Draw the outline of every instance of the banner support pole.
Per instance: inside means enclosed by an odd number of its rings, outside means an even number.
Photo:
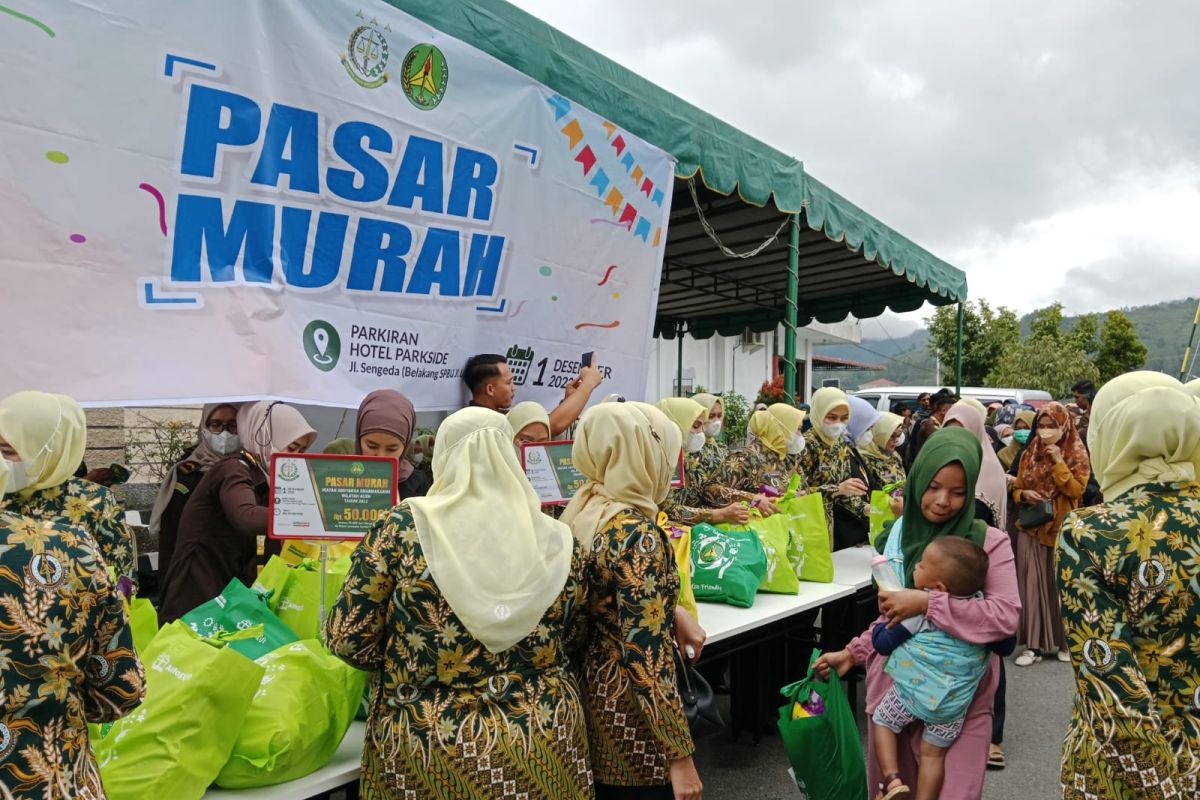
[[[785,392],[787,401],[794,405],[796,401],[796,332],[798,317],[798,256],[800,231],[799,224],[799,213],[790,215],[790,239],[788,255],[788,270],[785,327]]]
[[[684,393],[682,384],[683,372],[683,349],[684,323],[680,321],[676,323],[677,349],[676,391],[675,393],[677,397],[684,397]]]

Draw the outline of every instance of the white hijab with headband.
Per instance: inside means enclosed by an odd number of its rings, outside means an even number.
[[[86,445],[87,427],[84,412],[75,400],[65,395],[23,390],[0,400],[0,436],[15,450],[23,463],[27,485],[16,494],[27,496],[36,491],[58,487],[73,476],[82,462]]]
[[[149,529],[156,536],[160,529],[162,515],[169,504],[176,488],[179,467],[185,463],[195,463],[198,470],[205,471],[227,455],[219,453],[211,447],[206,432],[206,427],[210,417],[217,409],[226,406],[238,411],[240,404],[223,402],[204,405],[199,426],[198,445],[180,462],[173,465],[160,486],[153,505],[149,522]]]
[[[265,400],[243,406],[237,411],[237,426],[243,449],[253,457],[264,473],[270,475],[271,454],[285,451],[296,440],[306,440],[305,446],[310,445],[317,435],[298,410],[283,403]]]
[[[466,629],[492,653],[500,653],[519,643],[531,633],[560,594],[568,579],[573,549],[569,527],[541,513],[540,501],[518,463],[512,443],[513,431],[503,415],[488,409],[472,407],[454,413],[441,424],[432,466],[435,479],[427,495],[404,501],[412,514],[416,531],[433,580]],[[494,528],[498,519],[503,522],[502,541],[482,533]]]
[[[562,517],[588,552],[593,549],[595,536],[605,524],[622,511],[632,508],[654,521],[671,488],[671,478],[677,465],[682,446],[680,427],[654,406],[638,402],[598,404],[581,416],[572,452],[574,465],[588,480],[576,493]]]

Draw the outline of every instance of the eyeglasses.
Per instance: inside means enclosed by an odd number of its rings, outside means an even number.
[[[207,422],[205,427],[209,431],[215,434],[226,432],[237,434],[237,426],[236,421],[223,422],[219,420],[212,419]]]

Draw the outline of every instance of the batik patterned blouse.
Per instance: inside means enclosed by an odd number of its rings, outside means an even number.
[[[717,481],[714,473],[719,467],[719,459],[714,466],[711,459],[705,457],[705,449],[698,452],[686,454],[684,458],[684,486],[672,489],[671,495],[661,508],[671,521],[690,526],[703,522],[711,522],[715,509],[709,502],[707,488]]]
[[[113,569],[118,577],[125,576],[137,584],[137,558],[136,541],[132,531],[125,522],[123,508],[109,488],[78,478],[71,478],[59,486],[36,491],[28,495],[10,494],[0,500],[0,509],[22,516],[62,523],[83,530],[94,538],[107,565]]]
[[[680,581],[668,535],[643,515],[629,509],[607,522],[594,539],[589,572],[592,632],[584,661],[583,683],[593,770],[598,783],[620,786],[650,786],[668,784],[670,761],[691,756],[694,746],[678,692],[674,656],[674,612]]]
[[[87,722],[110,722],[137,707],[144,694],[144,672],[135,652],[122,599],[112,584],[92,538],[76,528],[0,513],[0,791],[1,795],[22,800],[60,800],[105,797],[97,764],[88,743]]]
[[[881,487],[906,481],[906,474],[901,456],[895,452],[880,454],[873,453],[869,451],[860,451],[863,459]]]
[[[1057,561],[1058,578],[1065,628],[1076,674],[1076,695],[1062,760],[1062,789],[1064,798],[1196,798],[1200,755],[1200,614],[1195,587],[1200,574],[1200,483],[1139,486],[1107,504],[1074,511],[1065,520],[1059,541]]]
[[[568,581],[535,630],[515,647],[493,655],[465,629],[433,581],[409,511],[401,504],[370,530],[353,555],[351,569],[324,629],[330,649],[348,663],[373,673],[360,793],[364,800],[423,798],[525,797],[534,800],[592,797],[584,710],[571,662],[580,656],[586,631],[587,589],[583,551],[577,544]],[[494,531],[497,546],[502,546],[503,526]]]
[[[869,476],[865,474],[848,443],[839,441],[831,445],[826,443],[813,429],[805,434],[806,447],[799,457],[799,468],[812,488],[821,492],[824,502],[826,518],[832,534],[834,519],[834,506],[839,506],[844,510],[866,521],[869,517],[869,494],[865,496],[834,496],[839,484],[848,479],[856,477],[862,479],[869,484]]]
[[[762,485],[772,487],[781,494],[786,490],[792,475],[797,474],[801,477],[801,487],[807,486],[799,469],[799,456],[781,456],[757,440],[744,448],[728,454],[719,473],[719,480],[727,504],[736,500],[750,500],[760,493]]]

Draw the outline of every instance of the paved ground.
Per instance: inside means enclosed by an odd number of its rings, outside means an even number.
[[[1008,664],[1008,718],[1005,744],[1009,765],[1005,770],[989,772],[985,787],[984,800],[1015,797],[1023,800],[1048,800],[1059,797],[1059,754],[1070,713],[1073,689],[1070,666],[1051,660],[1026,668],[1015,668],[1009,659]],[[755,747],[745,735],[737,742],[730,742],[727,734],[720,734],[701,743],[696,757],[707,799],[752,798],[759,800],[785,800],[799,797],[787,774],[788,762],[778,736],[771,736]]]

